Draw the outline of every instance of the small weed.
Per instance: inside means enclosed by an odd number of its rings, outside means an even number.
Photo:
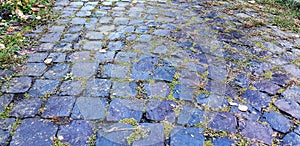
[[[29,99],[31,96],[27,93],[25,93],[24,96],[24,98]]]
[[[174,127],[174,125],[173,124],[166,121],[164,123],[163,121],[164,127],[164,134],[166,138],[169,138],[171,132]]]
[[[73,74],[71,73],[67,73],[63,78],[63,80],[73,80],[74,78]]]
[[[14,105],[15,104],[11,103],[6,107],[5,106],[5,110],[0,114],[0,119],[7,118],[9,114],[12,110]]]
[[[15,122],[12,126],[12,130],[10,134],[13,135],[14,135],[14,133],[19,126],[22,122],[22,120],[17,118]]]
[[[120,123],[129,124],[133,126],[138,126],[138,121],[133,118],[125,118],[127,119],[123,119],[119,121]]]
[[[127,141],[128,145],[131,145],[133,142],[146,137],[148,134],[149,130],[147,129],[143,129],[139,127],[138,126],[128,138],[127,136]]]
[[[96,133],[95,131],[93,135],[89,137],[89,142],[90,146],[95,146],[96,138]]]
[[[70,144],[66,143],[62,143],[60,139],[56,137],[54,137],[52,144],[52,146],[70,146]]]
[[[272,77],[272,73],[273,75],[272,71],[267,71],[263,73],[262,76],[267,79],[271,79]]]

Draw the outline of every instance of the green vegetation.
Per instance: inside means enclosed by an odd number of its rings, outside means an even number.
[[[120,123],[129,124],[133,126],[138,126],[138,121],[133,118],[125,118],[127,119],[123,119],[119,121]]]
[[[137,127],[133,132],[133,134],[132,132],[128,138],[127,136],[127,141],[128,145],[131,145],[134,141],[144,138],[148,135],[148,131],[147,129],[143,129],[139,127]]]

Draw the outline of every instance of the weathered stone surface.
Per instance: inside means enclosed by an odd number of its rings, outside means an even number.
[[[176,106],[176,102],[167,100],[163,100],[151,99],[147,102],[146,107],[146,118],[150,120],[160,121],[165,120],[169,122],[174,123],[175,121],[175,113],[174,109]]]
[[[11,103],[13,99],[13,94],[3,94],[5,95],[1,95],[0,98],[0,113],[1,113],[5,110],[5,106],[6,108],[9,104],[10,103]]]
[[[123,66],[115,64],[108,64],[103,66],[104,71],[101,73],[101,77],[106,78],[126,78],[128,74],[129,70],[129,67],[127,66]]]
[[[249,77],[248,79],[247,75],[243,74],[238,74],[236,78],[235,79],[234,84],[243,88],[248,88],[250,84]]]
[[[152,35],[141,35],[138,40],[141,42],[150,42],[152,39]]]
[[[248,138],[253,139],[259,140],[266,144],[271,145],[273,140],[273,131],[271,127],[267,125],[263,125],[253,121],[243,121],[239,122],[239,128],[241,131],[241,135]]]
[[[30,87],[32,82],[32,78],[28,77],[16,77],[14,78],[13,78],[2,86],[1,91],[1,92],[12,93],[25,93]]]
[[[153,79],[157,80],[161,80],[165,81],[172,82],[173,78],[175,74],[176,70],[175,68],[167,67],[158,67],[154,70]]]
[[[189,106],[184,106],[182,110],[180,111],[177,122],[179,124],[187,125],[186,124],[190,126],[194,126],[195,124],[199,124],[199,123],[204,121],[205,119],[204,111],[199,110],[201,109],[191,107]]]
[[[136,94],[136,88],[137,86],[135,82],[114,82],[112,87],[111,94],[112,96],[123,97],[132,97],[136,96],[137,92]]]
[[[116,98],[114,99],[113,99],[108,110],[107,120],[110,121],[118,121],[127,118],[133,118],[138,121],[140,121],[141,120],[144,107],[144,103],[139,100],[122,99]]]
[[[55,65],[47,71],[44,75],[45,78],[50,79],[60,79],[64,77],[68,72],[69,70],[69,66],[71,65],[67,64],[57,64]]]
[[[170,145],[173,146],[193,146],[197,145],[202,146],[204,145],[204,135],[202,134],[203,130],[204,129],[199,128],[195,128],[193,127],[189,128],[183,127],[176,127],[171,131],[170,138]]]
[[[225,131],[231,132],[235,132],[237,131],[236,126],[237,128],[237,120],[235,116],[229,113],[225,112],[218,112],[220,113],[216,113],[216,115],[214,115],[211,122],[208,123],[209,127],[213,128],[213,129]]]
[[[192,100],[194,96],[193,93],[193,89],[191,87],[184,85],[180,84],[176,84],[178,85],[175,85],[173,92],[173,94],[174,98],[178,98],[182,100],[186,100],[190,101]]]
[[[133,67],[131,77],[132,78],[136,80],[146,80],[150,78],[150,74],[151,74],[155,64],[158,62],[158,58],[153,57],[149,56],[142,56],[138,62],[133,65]]]
[[[87,32],[85,36],[87,39],[94,40],[102,40],[104,37],[103,33],[100,32],[90,31],[88,32]]]
[[[300,136],[293,132],[291,132],[286,135],[285,136],[283,139],[282,143],[280,144],[285,145],[292,145],[290,146],[296,145],[300,145]]]
[[[208,78],[215,80],[224,80],[226,79],[227,71],[225,67],[224,69],[224,65],[220,65],[222,64],[218,65],[209,66],[208,69],[209,75],[208,73]]]
[[[124,47],[125,43],[124,45],[124,42],[120,41],[115,41],[117,42],[109,42],[108,46],[108,50],[113,51],[121,51]]]
[[[81,81],[75,80],[67,80],[69,81],[65,81],[61,84],[60,89],[60,95],[69,95],[74,96],[79,95],[82,91],[83,90]]]
[[[38,98],[31,98],[29,99],[25,99],[16,102],[13,109],[9,115],[15,117],[19,118],[23,118],[34,117],[38,112],[42,104],[42,99]]]
[[[300,105],[295,102],[291,100],[286,99],[282,98],[284,99],[279,99],[273,104],[282,111],[290,115],[295,118],[300,119]]]
[[[300,103],[300,88],[296,86],[293,86],[285,90],[282,94],[285,98],[296,101],[296,102]]]
[[[73,107],[74,101],[75,103],[75,98],[70,96],[53,96],[48,99],[46,104],[45,106],[45,110],[42,114],[42,117],[47,118],[51,118],[56,116],[59,117],[66,117],[70,116]]]
[[[68,56],[67,59],[68,61],[75,62],[84,62],[90,60],[90,52],[88,51],[83,51],[79,52],[75,52]]]
[[[8,118],[6,119],[0,119],[0,145],[5,145],[11,140],[10,133],[12,131],[12,127],[15,121],[15,119],[13,118]]]
[[[166,83],[160,82],[155,82],[157,83],[149,84],[144,85],[144,89],[146,90],[147,94],[147,96],[152,97],[168,97],[168,96],[170,93],[170,88]]]
[[[40,42],[51,43],[53,43],[59,41],[62,34],[62,32],[50,32],[52,33],[48,33],[43,36],[40,40]]]
[[[105,97],[109,95],[110,88],[111,84],[111,81],[106,79],[102,79],[92,78],[88,80],[86,90],[84,91],[84,95],[91,96],[101,97]]]
[[[52,62],[56,63],[60,62],[64,62],[66,57],[66,53],[58,53],[54,52],[56,53],[50,53],[50,55],[46,58],[48,59],[49,58],[50,59],[51,57],[52,61]]]
[[[58,127],[51,122],[47,121],[48,120],[37,119],[33,118],[35,119],[27,119],[23,120],[23,121],[19,127],[16,131],[12,138],[12,140],[10,143],[11,146],[30,145],[51,145],[52,143],[52,141],[57,131]]]
[[[45,61],[44,60],[48,55],[48,53],[32,53],[28,55],[27,63],[28,62],[33,63],[41,62]]]
[[[102,43],[99,41],[88,41],[84,43],[82,47],[83,50],[101,50],[102,48]]]
[[[137,53],[131,52],[119,52],[116,56],[115,61],[118,63],[128,63],[132,64],[135,59],[136,59],[137,55]]]
[[[58,137],[62,138],[61,141],[63,143],[67,143],[71,145],[89,146],[90,145],[89,141],[89,137],[93,134],[93,129],[92,124],[89,123],[89,122],[81,120],[75,120],[70,123],[69,124],[60,126],[57,136]]]
[[[19,73],[22,74],[30,76],[41,76],[45,71],[47,67],[44,63],[29,63],[24,66],[24,70]]]
[[[270,112],[265,112],[260,120],[265,121],[270,124],[271,127],[276,130],[280,132],[284,133],[288,132],[290,128],[292,125],[292,124],[289,120],[289,119],[280,114],[273,111],[268,111]]]
[[[218,138],[213,140],[213,145],[216,146],[230,146],[234,144],[234,141],[229,139],[228,137],[221,137],[223,138]]]
[[[93,120],[104,120],[106,111],[107,101],[107,100],[103,98],[85,97],[80,97],[77,99],[72,112],[72,116],[70,116],[74,119],[78,119]]]
[[[300,78],[300,71],[299,67],[296,66],[292,64],[290,64],[282,66],[283,69],[294,76],[298,78]]]
[[[255,87],[259,90],[264,92],[268,92],[266,93],[273,95],[277,93],[277,92],[280,88],[279,86],[271,82],[266,80],[261,80],[263,81],[260,81],[256,83],[253,84],[254,86]]]
[[[103,53],[98,53],[95,55],[95,59],[96,61],[104,64],[105,63],[109,62],[113,62],[115,54],[115,52],[105,52]]]
[[[252,90],[247,90],[242,94],[242,98],[244,99],[251,104],[251,105],[256,106],[261,108],[268,107],[269,103],[271,102],[271,98],[266,94],[256,91]]]
[[[205,97],[199,97],[198,95],[197,99],[197,103],[199,104],[203,104],[211,108],[215,108],[220,109],[226,107],[228,104],[227,100],[223,97],[215,94],[212,94],[207,97],[203,96]]]
[[[33,97],[39,97],[43,96],[47,94],[51,94],[55,92],[58,86],[59,82],[58,80],[36,80],[32,87],[29,91],[29,95]]]
[[[169,30],[158,29],[154,31],[153,34],[159,36],[169,36],[170,34],[170,30]]]
[[[75,77],[79,77],[86,78],[93,76],[95,73],[96,75],[96,71],[98,67],[98,64],[94,62],[78,62],[74,64],[73,65],[71,72],[73,76],[74,75]]]
[[[142,130],[144,130],[148,132],[147,136],[139,140],[134,141],[132,144],[132,146],[150,145],[160,146],[164,146],[164,128],[163,124],[157,123],[142,123],[140,126]]]

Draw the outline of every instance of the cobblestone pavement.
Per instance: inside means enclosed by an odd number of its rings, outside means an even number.
[[[100,2],[87,0],[79,1],[57,0],[54,9],[60,13],[58,19],[26,35],[38,40],[40,44],[35,49],[35,53],[30,54],[25,65],[18,71],[1,70],[1,77],[12,75],[9,81],[2,80],[0,103],[0,111],[9,115],[0,120],[0,145],[44,146],[62,143],[79,146],[87,145],[108,146],[115,145],[156,146],[163,145],[182,146],[211,145],[222,146],[234,144],[239,145],[251,144],[256,145],[300,145],[300,90],[299,85],[300,71],[299,67],[300,43],[299,34],[282,31],[275,26],[245,27],[243,23],[252,18],[259,17],[259,13],[250,8],[240,9],[234,7],[248,3],[241,1],[221,1],[197,0],[186,2],[182,1],[152,0],[147,1],[113,0]]]

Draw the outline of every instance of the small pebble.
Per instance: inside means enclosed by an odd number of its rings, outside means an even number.
[[[239,110],[244,112],[248,110],[248,107],[244,105],[240,105],[239,103],[238,108]]]

